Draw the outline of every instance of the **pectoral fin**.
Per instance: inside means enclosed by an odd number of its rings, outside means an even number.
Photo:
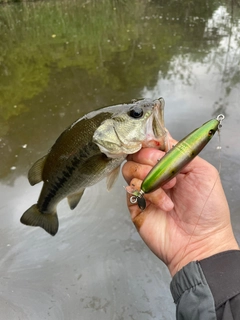
[[[78,205],[79,201],[80,201],[85,189],[83,189],[77,193],[72,194],[67,197],[70,209],[72,210]]]
[[[112,171],[111,172],[107,177],[107,182],[106,180],[107,186],[107,190],[110,190],[117,179],[118,175],[119,175],[120,167],[119,165],[117,168],[116,168]]]
[[[28,173],[28,178],[29,182],[32,186],[42,181],[42,173],[45,163],[47,156],[46,154],[45,156],[36,161],[30,169]]]

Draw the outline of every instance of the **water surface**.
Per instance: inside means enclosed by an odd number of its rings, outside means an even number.
[[[60,226],[58,234],[52,238],[40,228],[32,228],[21,225],[19,220],[23,212],[38,199],[41,185],[31,187],[27,180],[27,173],[32,164],[47,152],[60,133],[75,120],[91,110],[144,97],[156,98],[163,96],[166,102],[165,119],[167,128],[176,139],[180,139],[196,127],[222,112],[226,115],[221,134],[221,142],[216,136],[201,155],[218,168],[221,163],[221,176],[230,206],[236,237],[240,240],[239,198],[240,180],[239,124],[240,120],[240,48],[240,10],[234,1],[169,1],[117,1],[60,1],[2,4],[0,8],[0,162],[0,223],[1,233],[0,310],[6,319],[47,319],[122,320],[175,319],[175,308],[169,290],[170,277],[166,268],[147,248],[132,225],[125,202],[124,180],[120,177],[110,194],[105,190],[105,180],[87,190],[79,205],[73,212],[69,209],[66,201],[62,201],[58,207]],[[220,144],[222,148],[220,155],[217,148]]]

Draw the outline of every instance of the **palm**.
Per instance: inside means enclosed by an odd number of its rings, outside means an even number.
[[[229,215],[223,215],[228,209],[227,202],[219,201],[219,197],[225,198],[225,197],[216,169],[200,158],[196,158],[188,166],[184,168],[170,188],[164,191],[160,188],[151,194],[146,195],[147,203],[147,207],[142,213],[139,209],[137,205],[130,205],[129,209],[131,213],[133,221],[138,229],[140,234],[145,242],[154,253],[168,265],[174,260],[179,261],[194,248],[204,239],[210,237],[212,233],[222,228],[229,223]],[[159,204],[159,199],[169,197],[175,206],[169,211],[163,210],[161,201]],[[139,187],[142,179],[143,169],[135,173],[135,179],[134,183]],[[123,172],[128,181],[131,176],[127,177],[126,168]],[[143,166],[149,168],[146,163],[146,158],[143,162]],[[148,151],[144,151],[146,155]],[[140,179],[137,183],[136,179]]]

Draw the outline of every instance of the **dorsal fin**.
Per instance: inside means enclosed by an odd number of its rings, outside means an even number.
[[[28,179],[30,184],[33,185],[34,185],[42,181],[42,173],[45,163],[47,156],[46,154],[45,156],[36,161],[30,169],[28,173]]]

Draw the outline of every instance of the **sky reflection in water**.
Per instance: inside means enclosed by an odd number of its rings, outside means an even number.
[[[228,1],[195,1],[193,5],[188,1],[177,1],[166,4],[156,1],[115,2],[107,1],[60,1],[28,3],[1,6],[0,19],[0,39],[1,43],[0,64],[0,138],[1,250],[1,295],[0,308],[8,319],[105,319],[174,319],[174,306],[168,289],[170,278],[165,267],[145,246],[132,225],[125,204],[124,182],[121,177],[109,195],[105,189],[105,181],[86,190],[80,205],[72,213],[64,200],[59,206],[60,231],[55,238],[49,238],[43,230],[21,226],[19,219],[23,212],[37,200],[41,186],[31,187],[27,180],[27,173],[32,163],[45,154],[61,132],[77,118],[90,111],[100,107],[129,101],[134,98],[148,97],[153,98],[164,97],[166,103],[165,114],[166,126],[176,139],[180,139],[196,127],[222,112],[226,115],[221,134],[221,143],[216,136],[201,155],[217,167],[221,161],[221,174],[231,210],[236,236],[240,241],[239,200],[239,137],[240,108],[239,31],[240,9]],[[221,144],[221,160],[217,148]]]

